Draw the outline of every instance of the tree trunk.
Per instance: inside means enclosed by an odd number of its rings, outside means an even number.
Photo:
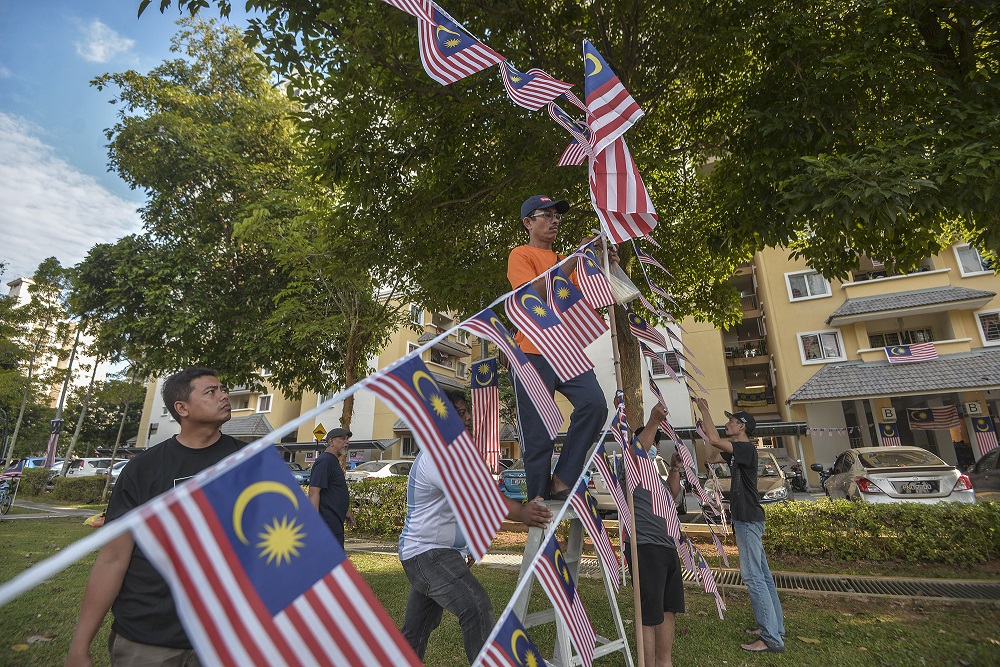
[[[85,396],[81,406],[81,411],[72,437],[66,452],[65,457],[66,463],[64,463],[61,476],[65,477],[69,467],[68,463],[71,459],[83,425],[91,397],[97,371],[99,364],[99,360],[95,360],[92,376]]]
[[[112,455],[112,461],[116,457],[131,400],[136,381],[134,368],[130,374],[129,385],[125,403],[122,412],[122,416],[119,428],[113,448]],[[106,503],[112,479],[109,470],[102,496],[101,502]]]
[[[626,403],[626,417],[633,430],[646,423],[643,400],[643,363],[637,340],[630,330],[624,308],[616,304],[616,329],[619,351],[621,380]]]

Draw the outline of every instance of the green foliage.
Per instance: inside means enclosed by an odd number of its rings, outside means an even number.
[[[75,451],[81,456],[97,447],[113,447],[121,423],[122,411],[128,399],[130,384],[128,379],[116,379],[112,378],[105,381],[96,381]],[[122,435],[123,442],[137,434],[143,406],[144,388],[141,381],[137,381],[132,387],[131,398]],[[68,447],[69,437],[76,425],[87,388],[83,386],[74,388],[67,402],[67,408],[64,417],[66,424],[62,444]]]
[[[86,504],[93,504],[100,503],[107,479],[102,475],[83,477],[84,478],[72,478],[56,477],[53,481],[53,488],[50,497],[55,500]]]
[[[807,557],[821,557],[839,560],[934,562],[958,565],[972,565],[1000,558],[1000,503],[987,501],[971,504],[948,503],[929,505],[912,503],[878,504],[859,503],[845,500],[831,501],[825,499],[815,503],[807,502],[774,503],[766,506],[765,546],[769,553]]]
[[[42,468],[28,468],[23,470],[19,484],[19,494],[26,494],[34,496],[38,496],[44,492],[49,480],[53,475],[52,471]]]
[[[355,515],[357,532],[378,537],[398,537],[404,524],[406,513],[406,487],[408,478],[404,476],[360,480],[350,485],[351,504]]]

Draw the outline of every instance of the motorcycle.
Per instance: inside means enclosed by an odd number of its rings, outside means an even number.
[[[792,489],[796,491],[806,492],[808,487],[806,478],[803,474],[801,462],[798,461],[790,466],[790,470],[792,474],[789,479]]]
[[[829,491],[826,487],[826,482],[832,474],[832,468],[824,469],[823,465],[818,463],[814,463],[809,468],[819,474],[820,485],[828,497],[830,495]]]

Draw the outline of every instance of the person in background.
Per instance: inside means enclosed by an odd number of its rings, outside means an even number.
[[[327,447],[316,460],[311,470],[308,494],[311,503],[321,516],[342,546],[345,541],[345,527],[354,528],[355,518],[350,508],[350,497],[344,471],[341,465],[340,458],[347,449],[352,432],[346,429],[337,427],[328,432],[326,436]]]

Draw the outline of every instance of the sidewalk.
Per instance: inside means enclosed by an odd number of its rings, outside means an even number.
[[[0,519],[4,521],[11,520],[38,519],[73,517],[85,518],[100,513],[96,510],[90,509],[82,509],[66,506],[58,506],[32,502],[15,499],[13,506],[28,510],[33,510],[32,514],[11,514],[3,515]]]

